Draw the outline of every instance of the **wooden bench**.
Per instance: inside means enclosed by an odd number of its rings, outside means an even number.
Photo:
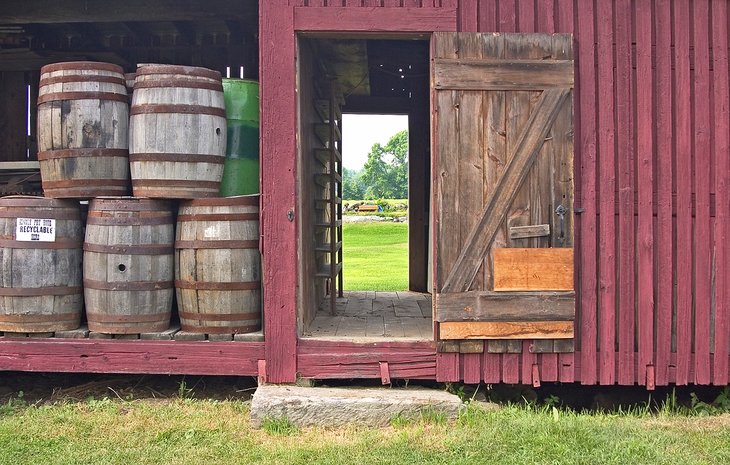
[[[376,205],[362,205],[358,207],[358,212],[377,212],[378,210],[378,206]]]

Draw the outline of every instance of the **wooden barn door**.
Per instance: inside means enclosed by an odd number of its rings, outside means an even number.
[[[575,306],[573,267],[573,147],[572,112],[573,65],[572,34],[507,34],[435,33],[432,39],[432,68],[434,151],[433,178],[435,289],[434,314],[440,351],[477,352],[483,350],[482,340],[494,340],[490,347],[507,349],[519,340],[536,340],[530,350],[545,352],[572,350],[573,325]]]

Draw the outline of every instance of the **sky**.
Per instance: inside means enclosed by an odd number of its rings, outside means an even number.
[[[367,156],[371,148],[375,143],[386,144],[390,138],[398,132],[409,128],[407,115],[367,115],[343,114],[343,167],[350,169],[361,169],[367,160]]]

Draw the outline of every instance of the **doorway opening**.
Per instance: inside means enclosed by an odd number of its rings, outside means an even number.
[[[300,239],[299,331],[303,337],[348,339],[365,338],[402,338],[432,340],[428,253],[430,172],[429,47],[424,37],[401,40],[330,36],[325,38],[300,36],[298,43]],[[377,131],[377,126],[386,126],[375,144],[357,148],[358,140]],[[383,123],[390,117],[402,119],[401,125]]]

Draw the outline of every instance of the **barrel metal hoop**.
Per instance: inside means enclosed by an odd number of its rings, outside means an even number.
[[[193,333],[214,334],[237,334],[254,332],[260,330],[260,323],[258,324],[243,326],[203,326],[181,323],[181,329],[184,331]]]
[[[217,193],[221,182],[213,181],[185,180],[169,179],[133,179],[132,184],[135,189],[139,188],[143,190],[149,187],[163,187],[186,188],[198,188],[215,189],[216,193]]]
[[[175,280],[175,287],[179,289],[202,290],[259,290],[261,286],[261,281],[247,282],[210,282],[196,281],[194,282],[182,280]]]
[[[218,82],[202,81],[180,78],[168,78],[166,79],[142,80],[135,83],[134,89],[167,88],[184,88],[199,89],[223,92],[223,88],[222,83]]]
[[[162,200],[149,199],[125,197],[108,197],[104,198],[97,198],[92,201],[90,205],[90,211],[107,211],[118,212],[122,211],[127,212],[154,212],[172,215],[171,206],[169,202]]]
[[[77,239],[69,239],[61,238],[51,242],[33,241],[18,241],[12,238],[6,237],[0,238],[0,247],[11,249],[80,249],[82,246],[82,242]]]
[[[77,148],[75,149],[49,150],[38,152],[37,157],[39,161],[43,161],[57,159],[91,157],[103,157],[124,158],[128,158],[128,149],[100,148]]]
[[[225,156],[216,154],[197,154],[175,153],[130,153],[129,158],[130,162],[167,162],[190,163],[206,163],[223,165],[225,161]]]
[[[122,94],[109,92],[54,92],[39,96],[36,104],[41,105],[45,103],[57,101],[82,100],[95,100],[116,101],[128,103],[128,97],[126,92]]]
[[[76,321],[80,320],[81,314],[81,309],[77,312],[49,314],[4,314],[0,315],[0,322],[7,323],[50,323],[72,321]]]
[[[177,218],[178,222],[183,221],[246,221],[259,220],[259,213],[242,213],[244,214],[236,213],[211,213],[209,214],[180,214]]]
[[[41,75],[47,73],[58,71],[81,70],[88,71],[92,71],[96,70],[114,72],[123,75],[124,71],[121,66],[110,63],[86,61],[76,61],[72,62],[64,62],[49,64],[42,67],[40,71]]]
[[[253,195],[245,195],[230,197],[216,198],[196,199],[183,201],[181,204],[181,209],[198,207],[202,206],[225,207],[250,206],[258,207],[260,194],[255,194]]]
[[[257,321],[261,319],[261,311],[249,312],[227,313],[196,313],[179,310],[178,311],[179,316],[186,319],[204,321]]]
[[[220,72],[200,67],[193,67],[177,65],[151,64],[139,66],[136,73],[137,76],[156,75],[176,75],[201,77],[211,79],[217,81],[221,81],[222,77]]]
[[[190,114],[199,115],[199,114],[216,116],[225,118],[225,109],[223,108],[199,105],[185,104],[140,104],[131,106],[130,115],[153,114]]]
[[[140,281],[118,282],[111,282],[84,278],[83,283],[84,287],[88,289],[110,291],[149,291],[166,290],[174,287],[174,283],[171,281]]]
[[[55,287],[21,288],[16,287],[10,288],[6,287],[0,288],[0,296],[7,297],[17,297],[50,296],[60,296],[81,294],[84,289],[80,286],[74,286],[70,287],[66,286],[57,286]]]
[[[87,219],[87,225],[102,226],[141,226],[164,225],[173,225],[172,215],[168,215],[156,217],[141,217],[137,216],[127,217],[114,217],[100,216],[94,212],[89,212]]]
[[[48,85],[83,82],[94,83],[105,83],[118,84],[126,87],[126,81],[124,78],[115,76],[93,75],[66,75],[64,76],[42,77],[39,82],[39,88]]]
[[[0,206],[0,218],[22,218],[45,219],[68,220],[80,221],[80,213],[77,211],[65,212],[61,212],[57,210],[52,211],[42,210],[25,210],[14,208],[10,210],[5,210]]]
[[[86,314],[89,321],[96,323],[126,323],[149,322],[153,322],[169,320],[171,316],[171,312],[167,312],[148,314],[124,315],[118,315],[90,312],[87,310]]]
[[[44,189],[69,189],[76,188],[87,189],[89,185],[92,185],[97,183],[101,186],[110,186],[124,187],[128,186],[128,179],[80,179],[74,179],[58,181],[49,181],[43,180],[42,183]]]
[[[259,240],[180,240],[175,242],[174,249],[259,249]]]
[[[111,245],[84,243],[82,248],[86,252],[125,255],[159,255],[172,254],[174,249],[171,245],[146,244],[126,245]]]

